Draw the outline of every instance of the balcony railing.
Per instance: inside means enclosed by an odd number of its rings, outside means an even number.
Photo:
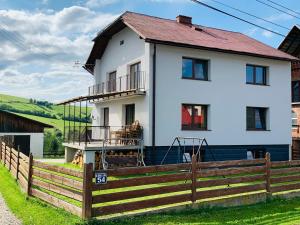
[[[123,76],[118,77],[115,79],[110,79],[105,82],[98,84],[89,87],[89,94],[90,96],[97,95],[113,93],[118,93],[122,92],[138,90],[139,91],[145,91],[145,72],[141,71],[134,73]]]
[[[88,144],[98,144],[102,146],[103,142],[107,143],[110,145],[116,145],[120,146],[131,145],[138,145],[143,138],[143,127],[139,125],[117,126],[81,126],[65,127],[65,136],[64,140],[66,143],[83,144],[87,145]]]

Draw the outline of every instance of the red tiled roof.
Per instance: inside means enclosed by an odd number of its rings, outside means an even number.
[[[197,25],[190,26],[176,22],[176,20],[172,20],[159,18],[130,12],[125,12],[122,17],[124,23],[145,39],[184,45],[188,45],[201,47],[211,49],[217,49],[225,51],[249,54],[258,55],[265,57],[275,58],[289,60],[295,60],[294,57],[247,36],[241,33],[228,31],[212,28],[204,27]],[[199,28],[201,29],[194,29]]]
[[[187,25],[179,23],[174,20],[165,19],[131,12],[125,12],[111,24],[98,34],[98,35],[94,40],[95,43],[84,68],[93,73],[94,65],[96,59],[100,59],[106,47],[110,37],[127,26],[147,41],[186,47],[188,47],[219,51],[236,54],[241,54],[267,58],[292,61],[298,59],[290,55],[256,40],[241,33],[206,27],[193,24],[194,25]]]

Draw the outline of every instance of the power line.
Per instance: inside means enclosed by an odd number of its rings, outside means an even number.
[[[2,33],[2,37],[7,40],[11,42],[12,42],[13,37],[7,30],[3,29],[0,29],[0,37]],[[17,46],[25,51],[29,50],[28,49],[17,41],[15,43]],[[1,24],[0,27],[1,28]]]
[[[266,0],[269,2],[273,3],[273,4],[281,7],[294,13],[300,15],[300,13],[285,6],[281,4],[275,2],[271,0]]]
[[[25,42],[27,41],[22,37],[22,36],[17,33],[14,34],[16,35],[12,35],[10,31],[9,31],[4,27],[0,24],[0,38],[2,35],[2,37],[11,42],[24,51],[30,51],[32,52],[31,46],[27,47]],[[33,48],[39,50],[40,52],[34,53],[36,52],[33,52],[34,54],[45,57],[48,59],[52,56],[48,54],[41,52],[42,51],[41,49],[35,46],[33,46]],[[67,66],[71,66],[75,68],[75,65],[72,66],[72,64],[64,64],[58,63],[61,65]]]
[[[300,17],[299,17],[295,15],[285,11],[272,5],[267,3],[260,0],[255,0],[258,2],[265,5],[278,11],[286,14],[296,18],[299,19],[300,19]]]
[[[0,34],[2,33],[4,36],[4,38],[8,40],[17,45],[17,46],[25,51],[31,51],[32,53],[31,48],[32,46],[29,46],[29,49],[25,44],[26,40],[20,35],[17,32],[16,35],[11,35],[11,33],[4,27],[0,24]],[[36,54],[44,57],[49,58],[52,56],[46,53],[43,53],[42,50],[35,46],[33,46],[36,49],[41,52],[34,53]],[[6,35],[6,38],[5,37]],[[14,40],[11,40],[12,39]]]
[[[234,10],[247,15],[260,20],[271,24],[287,30],[291,30],[289,28],[273,22],[263,18],[257,16],[247,12],[234,7],[218,1],[216,0],[209,0],[211,1],[224,6],[226,7]]]
[[[234,18],[249,24],[257,27],[272,33],[280,36],[284,37],[286,36],[280,33],[267,28],[254,23],[247,20],[234,15],[226,12],[224,11],[209,5],[200,1],[196,0],[190,0],[193,2],[201,5],[211,9],[219,12],[226,15]]]

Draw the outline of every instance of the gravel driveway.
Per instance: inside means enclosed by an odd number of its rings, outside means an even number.
[[[12,213],[9,209],[4,201],[3,197],[0,194],[0,225],[21,225],[20,219],[19,221]]]

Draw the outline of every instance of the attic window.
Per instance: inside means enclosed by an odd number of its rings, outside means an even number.
[[[123,45],[124,44],[124,40],[121,40],[120,43],[120,45]]]

